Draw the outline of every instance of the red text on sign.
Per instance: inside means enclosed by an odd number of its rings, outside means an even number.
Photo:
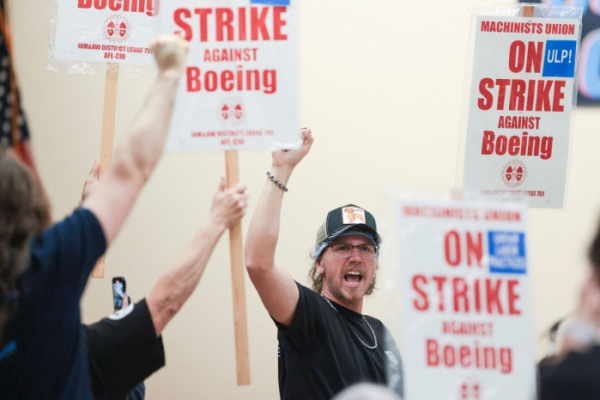
[[[111,11],[136,12],[144,13],[149,16],[154,16],[158,15],[159,11],[158,5],[160,0],[78,0],[78,8],[83,9],[91,9],[92,7],[97,10],[104,10],[108,7]]]
[[[444,366],[448,368],[457,367],[479,369],[498,369],[504,374],[512,373],[512,349],[509,347],[498,348],[490,346],[481,347],[476,340],[472,347],[464,345],[459,347],[451,344],[443,346],[439,344],[437,340],[429,338],[426,342],[426,349],[427,365],[433,367]]]
[[[479,90],[482,96],[477,102],[479,109],[486,111],[491,109],[496,102],[496,110],[504,110],[506,101],[507,88],[510,87],[508,110],[513,111],[525,111],[564,112],[564,107],[561,102],[565,95],[563,91],[566,85],[566,81],[541,80],[499,79],[484,78],[480,81]],[[492,92],[497,86],[497,92],[495,97]]]
[[[203,71],[198,67],[186,67],[187,92],[198,92],[204,90],[210,92],[221,90],[226,92],[233,91],[262,91],[267,94],[274,94],[277,90],[277,70],[243,70],[242,66],[238,66],[236,71],[225,70],[218,73],[215,71]]]
[[[523,132],[522,136],[514,135],[509,138],[501,134],[496,138],[494,131],[484,131],[482,143],[482,155],[490,155],[492,154],[503,155],[507,153],[513,156],[517,155],[526,156],[538,156],[544,160],[550,159],[552,155],[553,138],[549,137],[529,136],[527,132]]]
[[[242,7],[236,10],[229,8],[198,8],[194,9],[182,8],[175,10],[173,17],[174,23],[182,30],[175,32],[188,41],[192,41],[196,34],[199,41],[204,42],[209,41],[209,30],[213,31],[216,42],[227,41],[244,41],[248,40],[257,41],[284,41],[288,39],[288,35],[282,32],[287,23],[284,17],[287,7],[275,6],[273,7],[252,7],[248,8]],[[195,35],[192,26],[199,26]],[[193,16],[197,16],[197,22],[192,21]]]
[[[412,284],[416,297],[413,301],[413,305],[416,310],[424,312],[430,310],[431,306],[428,292],[432,287],[437,293],[437,311],[446,312],[445,292],[449,289],[451,294],[452,309],[454,313],[471,314],[521,315],[516,303],[520,297],[516,290],[519,286],[519,280],[498,278],[474,279],[469,280],[462,277],[450,277],[442,275],[435,275],[429,276],[418,274],[412,277]],[[507,296],[502,296],[503,292]]]

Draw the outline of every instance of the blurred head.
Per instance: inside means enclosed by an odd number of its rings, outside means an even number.
[[[378,268],[378,262],[379,246],[381,239],[377,232],[375,219],[369,212],[357,206],[351,204],[336,209],[329,212],[323,225],[318,229],[314,257],[314,263],[309,273],[312,283],[312,289],[322,294],[324,288],[338,298],[351,302],[357,301],[366,295],[370,295],[375,287],[375,273]]]
[[[27,268],[29,260],[29,241],[34,237],[42,233],[50,222],[50,215],[49,206],[39,184],[27,168],[13,156],[4,151],[0,151],[0,337],[5,323],[16,306],[17,294],[15,285],[18,277]]]
[[[392,391],[382,386],[366,383],[361,383],[348,387],[332,399],[335,400],[401,400],[399,396]]]

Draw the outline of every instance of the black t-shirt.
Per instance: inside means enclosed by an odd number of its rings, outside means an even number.
[[[51,227],[30,243],[31,257],[29,268],[20,276],[18,283],[19,290],[18,307],[14,316],[5,327],[4,335],[0,340],[0,347],[15,347],[12,351],[0,360],[0,399],[6,400],[19,399],[93,399],[91,388],[83,329],[80,320],[80,301],[89,275],[98,259],[106,250],[106,241],[101,227],[97,219],[88,209],[78,209],[71,216]]]
[[[540,378],[541,383],[540,400],[562,400],[566,399],[587,400],[596,400],[600,399],[600,346],[594,346],[588,351],[583,353],[575,352],[570,353],[559,363],[555,366],[549,366],[540,370],[541,377]]]
[[[145,299],[139,302],[119,311],[100,321],[85,327],[87,341],[88,355],[93,391],[95,400],[125,399],[129,393],[129,399],[136,399],[144,393],[143,386],[131,393],[134,388],[153,373],[165,365],[165,358],[162,337],[157,337],[152,318]]]
[[[361,341],[370,346],[374,346],[375,342],[370,328],[364,320],[362,315],[333,302],[329,303],[319,294],[297,283],[299,290],[299,298],[292,322],[287,327],[275,321],[278,328],[279,354],[279,385],[281,399],[288,400],[294,399],[329,400],[336,394],[350,385],[360,382],[370,382],[387,385],[390,381],[396,392],[402,395],[402,365],[400,355],[393,339],[381,321],[372,317],[365,316],[377,339],[377,348],[368,349]]]

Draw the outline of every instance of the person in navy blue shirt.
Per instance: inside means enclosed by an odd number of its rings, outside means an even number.
[[[179,82],[183,74],[187,43],[177,37],[161,37],[153,42],[152,47],[158,66],[158,76],[142,111],[128,136],[116,149],[114,159],[95,189],[72,215],[47,229],[50,218],[48,208],[37,182],[13,156],[0,154],[0,398],[4,400],[23,399],[92,399],[93,395],[86,353],[85,334],[81,323],[79,303],[89,276],[96,262],[119,232],[136,199],[162,154]],[[165,304],[159,293],[148,297],[147,302],[158,337],[169,319]]]

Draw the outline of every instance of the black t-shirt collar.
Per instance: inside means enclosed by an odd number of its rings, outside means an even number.
[[[332,300],[328,299],[323,296],[324,300],[326,301],[330,301],[334,306],[340,314],[346,318],[355,320],[360,321],[363,319],[363,315],[343,306]]]

